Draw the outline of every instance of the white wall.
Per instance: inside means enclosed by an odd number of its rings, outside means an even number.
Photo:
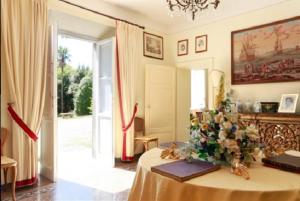
[[[243,101],[248,99],[252,101],[258,100],[259,101],[274,101],[279,102],[280,100],[281,94],[288,93],[296,93],[300,94],[300,82],[288,82],[265,84],[237,85],[231,86],[231,31],[238,30],[275,21],[293,17],[300,14],[300,0],[290,0],[264,9],[258,10],[237,16],[229,18],[196,28],[190,29],[171,35],[170,40],[172,53],[172,57],[177,66],[185,66],[192,65],[188,63],[195,63],[210,59],[213,60],[206,65],[212,65],[212,69],[220,69],[226,73],[226,85],[227,89],[231,87],[233,89],[237,92],[239,98]],[[196,54],[194,49],[195,47],[195,36],[203,35],[208,34],[208,51],[203,53]],[[177,57],[177,40],[189,39],[189,55]],[[211,109],[213,105],[213,100],[211,87],[210,85],[209,90],[209,105]],[[298,103],[297,111],[300,112],[300,99]],[[209,79],[209,84],[211,85],[211,81]]]

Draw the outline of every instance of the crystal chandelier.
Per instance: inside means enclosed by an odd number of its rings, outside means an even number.
[[[199,11],[201,11],[207,9],[211,3],[213,5],[215,9],[217,8],[220,2],[220,0],[166,0],[168,4],[168,6],[171,12],[176,10],[174,9],[176,9],[179,11],[184,11],[185,13],[190,12],[191,12],[193,21],[195,18],[195,14]]]

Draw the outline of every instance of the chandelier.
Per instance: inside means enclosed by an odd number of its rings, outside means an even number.
[[[210,4],[214,6],[215,10],[217,8],[220,2],[220,0],[166,0],[168,4],[169,9],[173,12],[176,8],[179,11],[183,11],[187,13],[187,12],[191,12],[193,21],[195,18],[195,14],[199,11],[200,11],[204,10],[208,8]]]

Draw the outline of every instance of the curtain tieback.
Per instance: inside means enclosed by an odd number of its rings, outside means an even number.
[[[135,103],[134,110],[131,118],[130,121],[127,126],[122,128],[124,133],[125,132],[131,127],[131,126],[135,117],[136,116],[138,103]]]
[[[10,104],[8,104],[8,108],[7,108],[12,118],[22,129],[27,135],[29,137],[34,141],[35,141],[39,138],[37,136],[26,124],[19,116],[12,107],[12,105]]]

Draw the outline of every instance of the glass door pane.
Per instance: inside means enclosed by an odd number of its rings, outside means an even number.
[[[100,41],[96,46],[97,51],[96,53],[97,57],[96,66],[97,70],[95,70],[96,74],[94,78],[94,103],[94,128],[95,128],[93,141],[94,147],[94,154],[97,159],[104,165],[113,166],[114,161],[113,150],[113,124],[112,120],[113,108],[113,88],[112,75],[114,62],[113,41],[112,39],[104,41]]]

